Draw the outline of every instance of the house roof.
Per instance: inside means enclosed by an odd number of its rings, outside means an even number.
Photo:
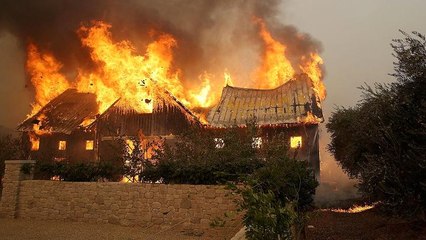
[[[46,130],[50,132],[69,134],[81,126],[85,120],[92,119],[92,122],[84,126],[89,129],[94,127],[95,121],[99,117],[98,110],[98,105],[96,99],[96,95],[92,93],[83,93],[79,92],[75,89],[68,89],[45,105],[38,113],[27,119],[18,126],[18,131],[33,131],[35,124],[39,125],[40,130]],[[162,111],[163,108],[173,106],[179,109],[186,117],[189,121],[199,123],[198,117],[195,115],[179,101],[166,90],[160,99],[156,101],[154,108],[154,112]],[[120,99],[117,99],[102,115],[106,114],[113,109],[120,108]],[[123,109],[119,111],[127,111]]]
[[[224,87],[220,101],[209,113],[207,119],[210,125],[214,127],[225,127],[235,125],[245,125],[251,118],[256,118],[257,124],[261,125],[298,124],[307,122],[310,117],[315,116],[315,120],[323,121],[322,111],[319,101],[312,88],[312,83],[307,75],[303,74],[274,89],[257,89],[241,88],[229,86]]]
[[[96,95],[91,93],[83,93],[79,92],[75,89],[68,89],[45,105],[39,112],[26,120],[18,126],[18,131],[32,131],[35,123],[39,125],[41,130],[47,130],[51,132],[57,132],[69,134],[81,125],[84,120],[88,118],[95,118],[98,112],[98,106],[96,100]]]

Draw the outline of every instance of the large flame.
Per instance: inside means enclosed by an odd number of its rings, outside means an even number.
[[[265,46],[265,51],[263,55],[263,59],[261,67],[257,70],[256,75],[256,81],[255,86],[261,88],[274,88],[281,85],[290,80],[294,76],[295,72],[290,62],[285,55],[287,47],[273,38],[267,29],[264,22],[260,19],[255,19],[255,22],[259,25],[260,29],[259,33],[264,42]]]
[[[59,72],[62,66],[52,55],[48,54],[41,54],[35,45],[29,44],[27,51],[27,58],[26,67],[28,72],[31,77],[31,82],[35,89],[35,101],[32,105],[32,111],[30,115],[31,116],[38,112],[41,108],[54,98],[63,92],[70,87],[70,85],[64,76],[61,74]]]
[[[135,110],[141,113],[151,112],[153,108],[153,103],[164,94],[171,94],[190,109],[209,108],[217,103],[222,87],[228,84],[233,85],[230,73],[225,69],[223,74],[203,72],[199,78],[200,84],[189,86],[185,85],[183,80],[182,71],[174,65],[174,50],[178,45],[178,41],[170,34],[152,31],[151,36],[153,40],[142,49],[138,51],[130,41],[115,41],[110,31],[112,26],[100,21],[95,21],[89,26],[82,26],[77,32],[83,46],[89,50],[91,58],[96,67],[90,70],[79,68],[75,79],[67,79],[61,72],[62,65],[50,53],[40,52],[35,45],[31,44],[28,47],[27,69],[32,83],[35,88],[35,99],[31,115],[39,111],[41,107],[70,87],[76,88],[79,92],[90,92],[96,94],[100,115],[118,99],[120,106]],[[255,23],[259,28],[259,35],[264,43],[264,50],[261,56],[260,66],[253,71],[251,85],[248,80],[245,87],[266,88],[274,88],[294,78],[296,74],[305,73],[311,78],[316,93],[320,100],[325,99],[325,88],[322,81],[323,76],[321,66],[323,62],[317,52],[312,52],[306,56],[298,56],[297,63],[290,62],[288,55],[288,46],[273,38],[262,19],[255,19]],[[223,75],[223,80],[219,81],[215,76]],[[81,125],[85,125],[94,120],[89,120]],[[200,114],[200,120],[204,118]]]

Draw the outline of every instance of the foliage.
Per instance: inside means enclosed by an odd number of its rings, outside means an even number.
[[[173,144],[166,144],[162,150],[158,152],[153,161],[145,161],[142,176],[142,180],[146,181],[181,184],[213,184],[224,183],[228,181],[238,181],[240,177],[251,173],[256,169],[262,166],[265,162],[257,154],[257,150],[252,147],[253,139],[256,131],[254,127],[250,128],[246,131],[240,128],[234,127],[224,132],[221,136],[225,144],[222,148],[216,148],[215,136],[207,130],[196,129],[192,129],[178,137]]]
[[[244,187],[239,188],[234,185],[233,189],[242,195],[242,199],[240,202],[240,207],[245,210],[244,223],[247,229],[246,236],[250,239],[298,239],[303,230],[306,223],[306,212],[312,207],[313,197],[315,193],[315,189],[318,185],[313,173],[308,167],[306,162],[288,158],[289,157],[271,157],[263,167],[258,169],[251,175],[246,180]]]
[[[329,149],[347,172],[354,177],[360,177],[359,189],[373,201],[380,201],[383,205],[384,209],[396,214],[424,216],[426,201],[426,86],[426,42],[424,36],[415,32],[411,35],[402,32],[405,38],[394,40],[391,45],[397,60],[394,64],[394,73],[390,75],[396,78],[396,82],[388,85],[376,84],[374,88],[367,86],[362,87],[363,93],[363,99],[357,106],[350,108],[339,108],[332,115],[327,126],[332,138]]]
[[[49,178],[56,177],[60,180],[66,181],[83,182],[97,181],[106,180],[115,180],[116,175],[119,174],[121,169],[118,168],[109,163],[104,162],[98,163],[75,163],[57,162],[52,163],[36,163],[35,167],[38,172],[43,174],[45,177]]]
[[[142,181],[161,181],[165,183],[206,184],[217,184],[227,183],[236,193],[241,194],[240,208],[245,212],[244,221],[247,228],[247,236],[251,239],[277,239],[278,235],[282,239],[288,239],[299,235],[305,225],[306,213],[310,208],[317,183],[312,170],[308,166],[307,162],[297,160],[286,156],[288,149],[288,139],[283,135],[279,135],[269,140],[265,139],[260,149],[253,146],[253,138],[258,136],[258,129],[254,121],[247,123],[247,128],[234,127],[223,130],[220,137],[224,143],[223,148],[218,148],[214,139],[218,133],[213,133],[206,129],[193,129],[177,138],[173,144],[166,144],[163,150],[158,151],[154,161],[147,161],[143,162]],[[220,226],[225,224],[225,220],[221,218],[213,221],[211,226]]]

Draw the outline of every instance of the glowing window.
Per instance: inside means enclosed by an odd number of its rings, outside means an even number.
[[[66,150],[66,141],[59,141],[59,144],[58,149],[61,150]]]
[[[94,141],[92,140],[86,140],[86,150],[93,150],[94,148]]]
[[[262,144],[262,138],[260,137],[255,137],[251,140],[253,140],[252,145],[253,148],[260,148]]]
[[[37,151],[39,150],[40,140],[38,139],[31,139],[31,150],[33,151]]]
[[[302,147],[302,137],[300,136],[292,136],[290,139],[290,147],[293,148],[298,148]]]
[[[215,146],[215,148],[223,148],[225,144],[223,139],[221,138],[214,138]]]

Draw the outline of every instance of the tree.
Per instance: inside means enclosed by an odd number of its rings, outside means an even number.
[[[367,86],[361,87],[363,93],[362,100],[354,108],[338,108],[332,115],[327,126],[332,138],[329,149],[343,168],[347,172],[353,177],[359,177],[359,190],[373,201],[380,201],[385,210],[395,214],[424,217],[426,202],[426,43],[425,36],[413,31],[411,35],[401,31],[403,38],[394,40],[391,45],[394,51],[394,55],[397,60],[394,64],[394,71],[391,75],[397,80],[389,85],[377,84],[373,87]]]

